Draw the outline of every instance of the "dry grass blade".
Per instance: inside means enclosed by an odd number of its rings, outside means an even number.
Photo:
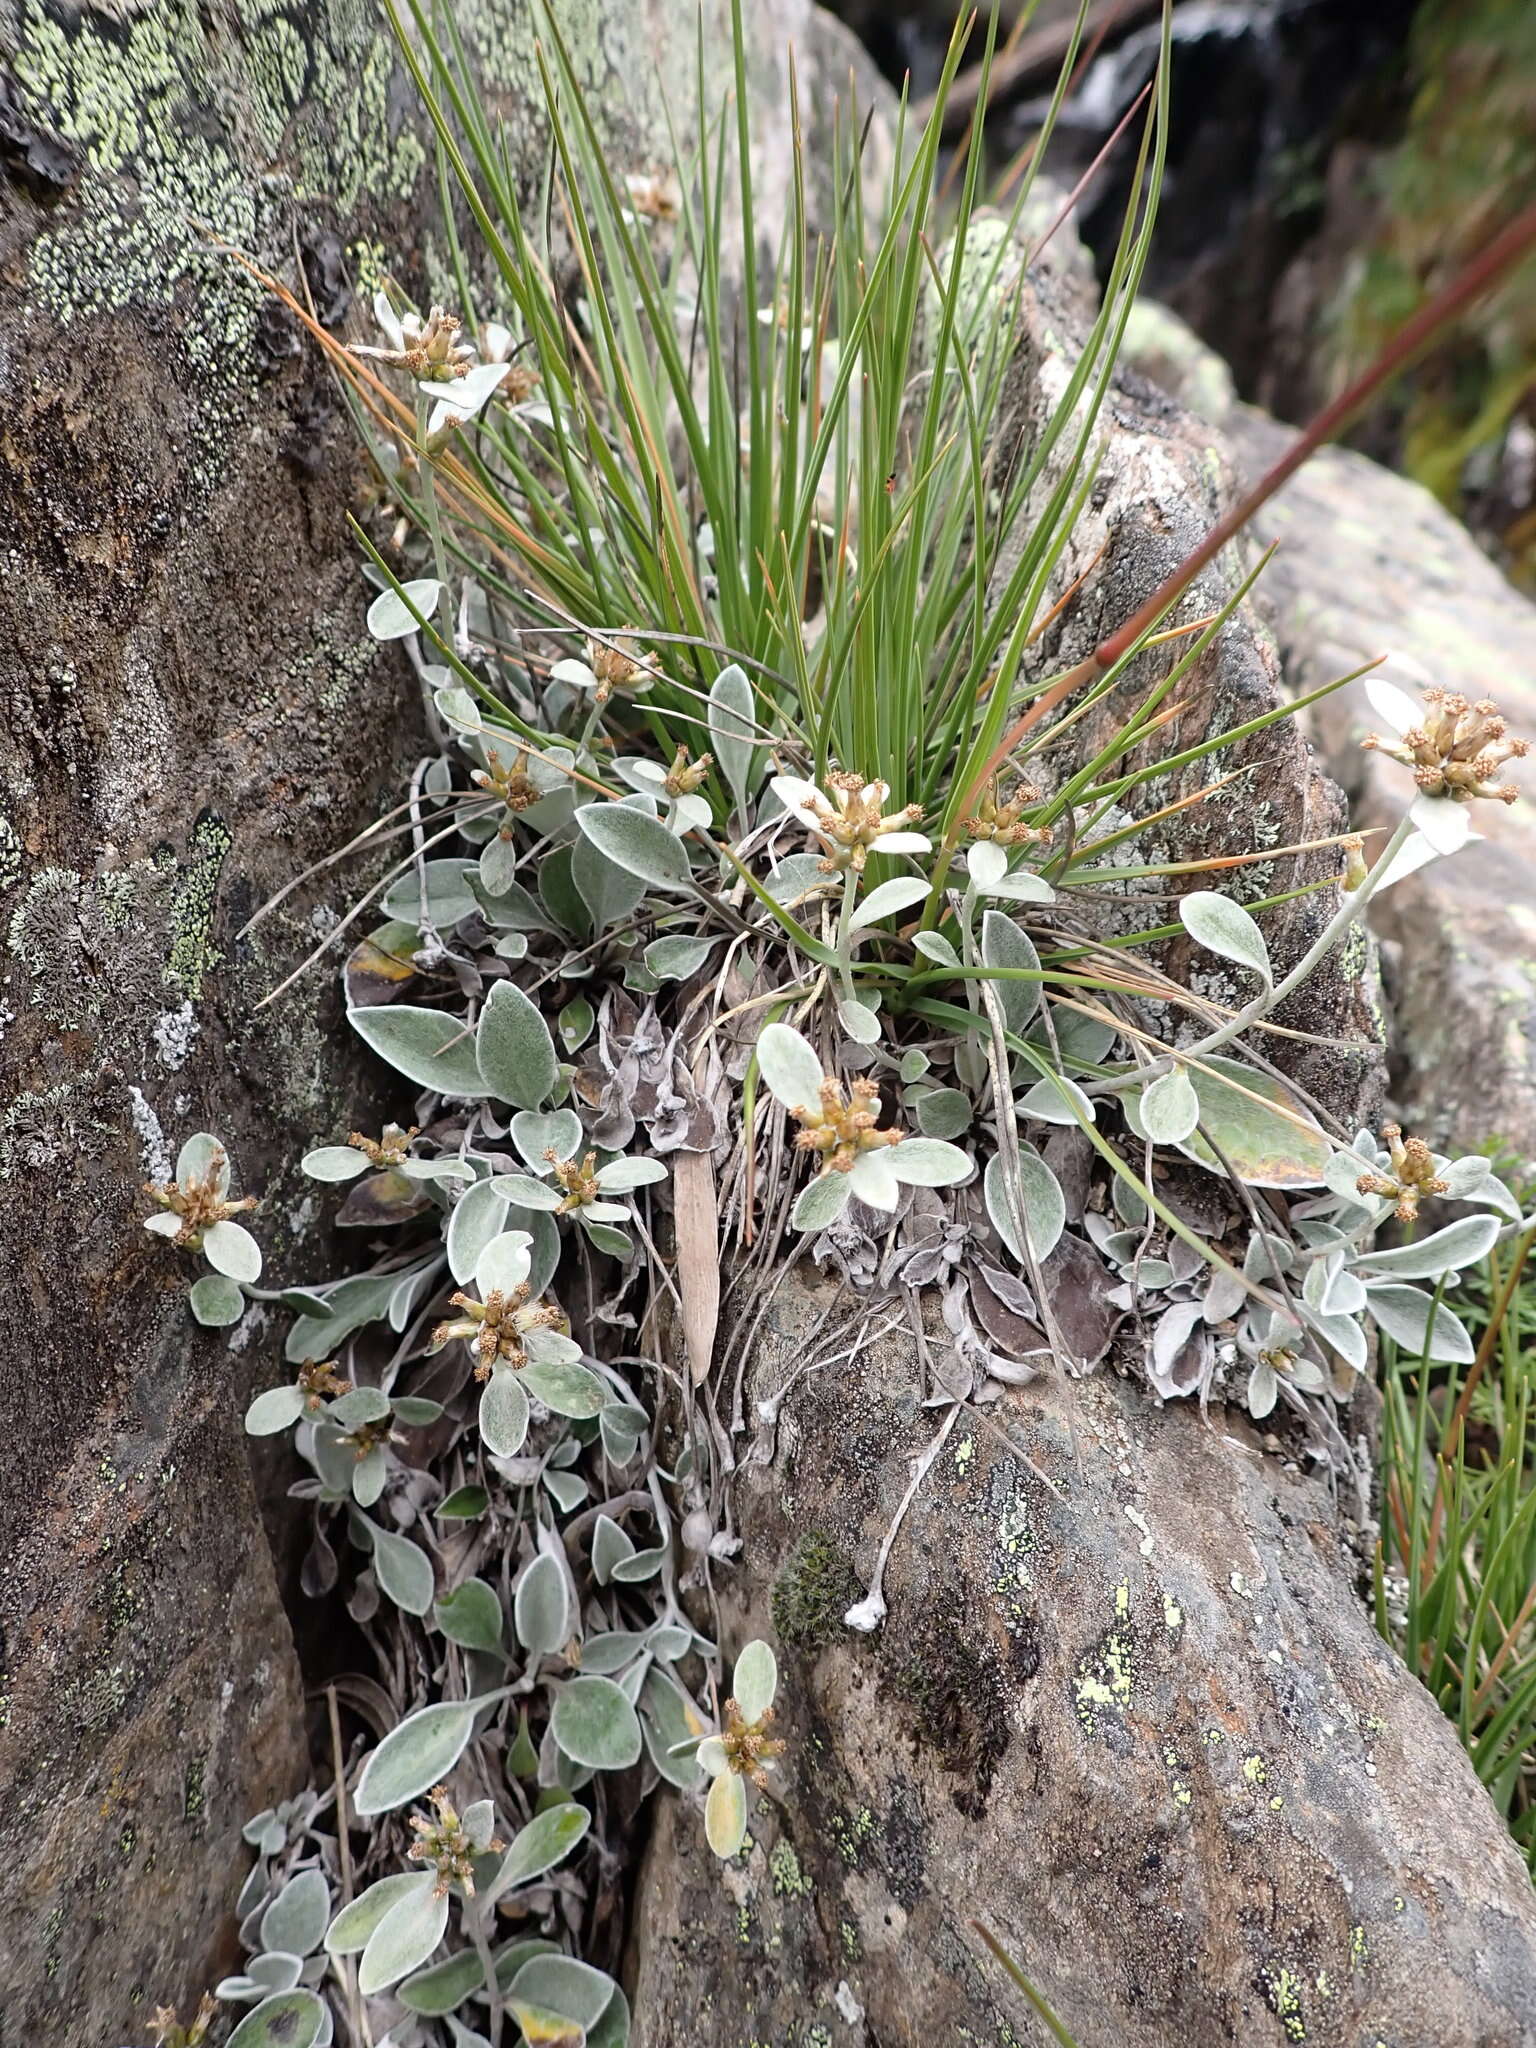
[[[678,1277],[686,1355],[692,1383],[697,1386],[707,1377],[712,1363],[720,1309],[720,1253],[718,1203],[714,1165],[710,1153],[682,1152],[674,1155],[673,1184]]]

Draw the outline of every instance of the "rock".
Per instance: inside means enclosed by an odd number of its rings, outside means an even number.
[[[313,945],[359,870],[297,896],[249,941],[237,932],[264,898],[395,800],[414,742],[414,684],[362,631],[366,589],[345,520],[358,465],[317,355],[203,229],[282,269],[298,251],[321,319],[361,334],[351,303],[382,261],[430,288],[435,196],[426,131],[381,19],[359,0],[325,0],[286,14],[263,3],[29,8],[0,0],[0,472],[6,555],[0,583],[0,908],[4,921],[0,1208],[11,1317],[0,1382],[10,1435],[0,1588],[0,1856],[0,2008],[18,2041],[142,2039],[151,2007],[192,2002],[229,1960],[244,1818],[301,1784],[308,1767],[297,1672],[240,1431],[247,1394],[279,1374],[277,1322],[253,1310],[230,1343],[190,1322],[182,1260],[140,1229],[140,1186],[202,1125],[228,1141],[273,1273],[294,1282],[330,1271],[298,1153],[368,1113],[347,1079],[355,1064],[319,978],[260,1013],[253,1006]],[[558,17],[620,168],[651,169],[664,146],[659,79],[691,80],[698,20],[691,0],[569,0]],[[808,0],[754,8],[748,59],[764,112],[765,155],[784,177],[789,38],[795,39],[812,146],[858,54]],[[531,179],[547,157],[536,97],[535,15],[519,0],[479,0],[456,12]],[[708,0],[703,33],[723,49],[727,0]],[[264,1470],[276,1515],[287,1471]]]
[[[668,1795],[638,1891],[636,2048],[710,2041],[805,2039],[863,2048],[1044,2037],[970,1928],[985,1921],[1085,2047],[1200,2048],[1298,2041],[1341,2048],[1380,2038],[1412,2048],[1516,2048],[1536,2010],[1536,1893],[1448,1722],[1375,1634],[1358,1595],[1362,1546],[1324,1483],[1263,1452],[1246,1419],[1153,1405],[1126,1380],[1049,1376],[954,1424],[895,1542],[884,1580],[890,1616],[872,1636],[841,1626],[840,1603],[862,1585],[918,1457],[939,1429],[910,1339],[890,1335],[850,1362],[801,1375],[782,1406],[773,1461],[738,1473],[736,1511],[745,1550],[725,1593],[726,1652],[758,1633],[779,1641],[781,1766],[753,1806],[745,1855],[723,1867],[706,1850],[700,1811]],[[801,1367],[829,1287],[801,1270],[780,1289],[750,1368],[749,1409]]]

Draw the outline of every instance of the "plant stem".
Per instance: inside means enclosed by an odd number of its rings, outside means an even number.
[[[1181,1048],[1178,1056],[1165,1056],[1137,1073],[1105,1085],[1104,1093],[1117,1093],[1133,1083],[1143,1086],[1170,1071],[1178,1062],[1199,1059],[1230,1042],[1253,1023],[1276,1009],[1305,981],[1363,911],[1389,867],[1415,827],[1406,815],[1392,833],[1380,858],[1357,889],[1346,897],[1319,937],[1279,984],[1267,987],[1229,1021],[1192,1046]]]
[[[495,1963],[480,1911],[469,1901],[465,1901],[464,1922],[481,1965],[485,1980],[488,2004],[488,2031],[491,2048],[499,2048],[502,2024],[502,1997],[496,1973]],[[494,1905],[489,1910],[494,1913]]]
[[[451,645],[453,640],[453,608],[446,552],[442,536],[434,469],[427,450],[427,433],[430,416],[430,402],[418,392],[416,400],[416,445],[426,523],[433,554],[434,574],[439,583],[438,612],[440,628],[445,640]]]
[[[845,1000],[851,1002],[856,1000],[849,946],[849,928],[858,890],[859,876],[851,864],[844,874],[844,890],[835,939],[837,969],[844,993]]]

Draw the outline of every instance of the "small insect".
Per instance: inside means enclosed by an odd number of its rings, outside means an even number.
[[[887,495],[893,495],[896,483],[896,476],[895,472],[891,472],[885,479],[884,488]]]

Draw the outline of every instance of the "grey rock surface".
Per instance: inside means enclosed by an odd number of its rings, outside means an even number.
[[[1536,2014],[1536,1893],[1447,1721],[1376,1635],[1355,1590],[1362,1563],[1325,1484],[1262,1452],[1246,1419],[1155,1405],[1125,1379],[1044,1377],[982,1416],[961,1412],[920,1485],[884,1575],[889,1617],[872,1636],[842,1626],[910,1478],[942,1426],[909,1337],[883,1337],[849,1363],[804,1372],[830,1286],[800,1270],[777,1296],[750,1366],[748,1408],[797,1380],[737,1484],[743,1555],[724,1595],[727,1652],[758,1634],[778,1643],[783,1759],[749,1818],[750,1847],[724,1868],[706,1850],[700,1811],[666,1798],[639,1892],[637,2048],[806,2039],[866,2048],[1045,2039],[1023,2002],[982,1950],[970,1923],[989,1925],[1084,2048],[1259,2048],[1304,2040],[1321,2048],[1518,2048]]]

